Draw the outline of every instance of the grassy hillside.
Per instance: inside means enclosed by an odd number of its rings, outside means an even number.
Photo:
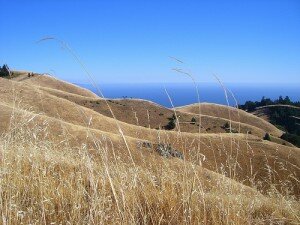
[[[280,96],[279,98],[274,101],[268,98],[263,97],[260,102],[256,101],[256,102],[247,101],[245,104],[240,106],[243,109],[248,111],[257,116],[262,118],[283,130],[285,133],[280,138],[284,140],[290,142],[300,148],[300,123],[299,125],[300,117],[300,102],[295,102],[291,101],[287,95],[284,99]]]
[[[1,181],[1,206],[2,216],[8,224],[28,223],[50,223],[91,224],[181,224],[185,223],[194,224],[225,224],[227,220],[234,224],[241,224],[245,223],[258,224],[266,221],[290,223],[297,222],[300,208],[298,201],[277,194],[264,196],[254,189],[242,185],[228,178],[182,160],[165,160],[152,154],[147,155],[147,158],[138,165],[123,161],[121,157],[109,158],[108,153],[111,149],[110,145],[105,138],[98,140],[100,144],[94,147],[95,155],[91,155],[84,146],[77,148],[70,148],[66,142],[64,146],[57,146],[47,141],[47,139],[34,137],[39,131],[32,132],[20,131],[11,136],[0,139],[3,156],[0,166],[4,172]]]
[[[201,116],[201,124],[196,110],[189,106],[178,109],[168,109],[151,102],[140,100],[105,100],[84,89],[55,79],[48,76],[35,75],[30,77],[20,77],[8,80],[0,77],[0,125],[1,173],[0,188],[1,200],[0,209],[3,221],[7,224],[49,224],[53,223],[88,224],[253,224],[277,223],[294,224],[299,223],[300,209],[299,199],[300,195],[300,149],[293,147],[262,140],[263,134],[269,132],[276,136],[280,135],[281,131],[269,123],[243,111],[235,115],[234,109],[223,106],[204,104]],[[163,130],[169,118],[175,113],[178,120],[173,130]],[[228,132],[222,126],[228,121],[240,133]]]
[[[222,105],[215,104],[209,103],[201,103],[200,106],[200,110],[201,114],[212,116],[220,118],[228,119],[235,122],[238,122],[251,125],[261,129],[275,136],[280,136],[283,132],[277,128],[273,125],[258,117],[250,114],[242,110],[235,108]],[[197,114],[199,114],[199,108],[198,104],[194,104],[176,108],[180,111],[192,113]]]
[[[108,106],[112,109],[116,118],[121,121],[131,124],[154,129],[162,129],[167,125],[170,117],[171,118],[175,112],[177,114],[179,126],[176,128],[184,132],[195,133],[199,133],[200,120],[198,115],[194,113],[185,112],[175,109],[169,109],[149,101],[138,99],[106,99],[108,100],[97,98],[89,98],[50,88],[40,87],[38,88],[52,95],[69,100],[77,104],[93,110],[105,116],[112,117],[112,114]],[[266,122],[264,127],[259,123],[244,123],[238,120],[234,121],[228,119],[228,116],[220,117],[210,115],[208,110],[207,113],[209,115],[201,114],[201,127],[200,129],[201,133],[225,133],[228,131],[224,127],[225,124],[231,122],[232,129],[240,133],[248,134],[249,133],[253,134],[259,137],[263,137],[266,132],[271,132],[278,136],[283,132]],[[250,114],[247,114],[246,117],[254,117]],[[191,123],[193,118],[195,119],[195,123]],[[252,121],[258,118],[255,117]]]

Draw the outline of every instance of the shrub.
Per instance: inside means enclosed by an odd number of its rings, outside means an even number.
[[[223,127],[225,129],[229,129],[230,127],[230,126],[229,122],[226,122]]]
[[[263,139],[266,140],[271,141],[271,137],[270,137],[269,133],[266,133]]]
[[[176,126],[176,117],[174,113],[172,116],[173,117],[167,118],[169,119],[169,123],[165,126],[165,129],[170,130],[174,129]]]
[[[194,117],[191,119],[191,123],[195,124],[196,122],[196,118]]]
[[[0,77],[5,77],[9,76],[10,71],[9,73],[9,68],[5,63],[2,68],[1,66],[0,69]]]
[[[282,139],[289,142],[298,147],[300,147],[300,136],[293,134],[288,133],[284,133],[281,137],[281,139]]]

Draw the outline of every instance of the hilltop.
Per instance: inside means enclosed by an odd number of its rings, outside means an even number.
[[[236,108],[208,103],[195,104],[176,108],[167,108],[147,100],[135,99],[107,99],[99,97],[91,91],[47,75],[24,71],[10,71],[10,76],[0,77],[0,108],[1,122],[0,126],[2,158],[1,165],[6,171],[0,188],[4,206],[9,207],[10,196],[14,195],[15,209],[10,209],[12,223],[20,220],[19,212],[22,211],[23,222],[29,223],[42,217],[46,222],[67,220],[75,222],[90,223],[92,219],[98,223],[135,223],[162,224],[182,222],[213,224],[231,220],[237,225],[249,221],[254,224],[267,220],[294,223],[298,221],[300,208],[298,200],[300,196],[300,149],[285,141],[280,139],[284,132],[264,119],[252,114]],[[273,141],[262,140],[267,132],[272,136]],[[170,121],[174,122],[173,128],[167,126]],[[28,206],[34,207],[32,212],[28,211]]]

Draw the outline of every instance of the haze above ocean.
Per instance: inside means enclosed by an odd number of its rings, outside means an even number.
[[[162,83],[132,83],[124,84],[126,83],[119,84],[103,84],[98,86],[106,98],[136,98],[149,100],[167,107],[172,107],[171,103],[165,90],[165,87],[175,106],[181,106],[198,102],[195,86],[189,83],[170,83],[166,84]],[[233,93],[239,104],[244,104],[246,100],[256,101],[260,101],[263,96],[273,99],[277,99],[280,95],[284,97],[289,96],[292,101],[300,101],[300,84],[243,84],[232,83],[230,84],[225,84],[226,88],[230,90]],[[198,86],[200,98],[200,102],[206,102],[222,104],[227,104],[223,88],[217,83],[199,83]],[[99,94],[94,86],[90,84],[76,84],[88,89],[99,95]],[[230,105],[234,106],[235,102],[231,94],[228,91],[228,94]]]

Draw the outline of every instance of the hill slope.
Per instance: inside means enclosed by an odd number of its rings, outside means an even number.
[[[266,127],[255,121],[254,116],[243,114],[242,124],[236,119],[236,126],[241,126],[245,133],[227,133],[219,127],[229,119],[225,116],[226,106],[217,106],[223,109],[223,114],[216,114],[216,107],[206,107],[206,115],[202,117],[202,133],[196,133],[199,128],[196,124],[184,123],[196,116],[196,112],[177,109],[181,131],[177,128],[172,131],[157,129],[165,124],[174,111],[150,102],[141,100],[104,100],[81,88],[49,77],[36,75],[25,79],[0,79],[0,131],[1,135],[0,144],[5,152],[6,162],[16,162],[20,150],[24,157],[16,163],[5,164],[6,168],[16,172],[5,178],[6,185],[21,188],[11,191],[16,193],[23,189],[25,184],[31,182],[33,190],[38,181],[36,176],[30,177],[28,172],[32,165],[32,156],[37,162],[34,173],[45,170],[45,175],[49,186],[53,186],[53,192],[44,192],[48,199],[55,199],[56,204],[61,204],[61,200],[56,197],[54,190],[61,186],[53,178],[57,172],[69,183],[72,176],[79,176],[76,171],[81,167],[87,169],[83,178],[84,184],[71,183],[70,189],[82,188],[77,197],[81,199],[83,191],[98,197],[99,188],[112,194],[115,203],[111,203],[113,208],[110,213],[117,218],[126,213],[145,216],[153,210],[154,199],[150,199],[151,195],[163,200],[157,205],[171,204],[171,198],[176,198],[175,204],[164,209],[177,219],[182,222],[188,215],[179,216],[172,210],[174,206],[179,211],[193,208],[193,219],[195,223],[197,214],[204,220],[207,215],[199,212],[203,209],[190,202],[181,206],[180,195],[188,196],[189,190],[195,189],[190,196],[191,201],[199,201],[204,193],[207,204],[214,208],[216,196],[231,195],[226,205],[243,204],[246,208],[250,207],[252,199],[262,199],[261,204],[272,212],[264,215],[275,215],[281,218],[285,215],[292,220],[296,219],[295,213],[285,210],[285,206],[280,208],[274,204],[272,197],[260,195],[259,191],[266,194],[273,188],[286,195],[288,185],[288,195],[299,196],[300,186],[299,182],[300,152],[298,148],[285,146],[262,140],[261,136],[266,130],[272,130],[273,134],[281,132],[265,121]],[[172,153],[175,157],[165,158],[166,152],[175,150],[183,154],[184,161]],[[134,204],[146,209],[142,213],[127,211],[127,203],[135,210]],[[74,208],[77,203],[64,192],[59,192]],[[34,192],[22,192],[26,199],[35,199]],[[243,214],[254,220],[262,218],[253,216],[242,210]],[[149,192],[137,189],[136,182],[140,183]],[[102,189],[94,183],[99,176],[104,178],[100,181]],[[243,222],[242,216],[231,217],[239,223]],[[208,216],[206,220],[213,224],[216,218]],[[117,119],[113,118],[108,108],[108,102]],[[244,196],[239,203],[230,199]],[[253,129],[252,135],[246,133],[249,128]],[[163,191],[164,195],[158,195],[158,188]],[[156,212],[163,212],[162,208],[155,208]],[[298,208],[297,203],[292,202],[294,208]],[[214,131],[206,128],[216,126]],[[125,184],[130,181],[131,189]],[[24,176],[33,179],[25,181]],[[97,217],[97,221],[107,221]],[[46,210],[52,210],[50,204]],[[86,213],[80,210],[80,216]],[[162,221],[169,221],[166,216]],[[50,215],[46,221],[52,220]],[[137,217],[133,216],[134,220],[138,221]],[[18,164],[17,168],[10,167]],[[171,149],[164,146],[171,145]],[[175,188],[178,183],[180,189]],[[231,118],[234,122],[234,113]],[[16,183],[18,179],[23,182]],[[213,108],[212,113],[208,108]],[[82,199],[82,204],[87,203]],[[105,187],[105,183],[110,185]]]
[[[200,106],[201,114],[213,116],[215,117],[228,119],[237,122],[239,122],[251,125],[259,128],[264,130],[269,133],[275,136],[281,136],[283,132],[277,128],[273,125],[258,117],[239,109],[222,105],[209,103],[201,103]],[[197,114],[199,114],[199,108],[198,104],[194,104],[186,106],[180,107],[176,109],[182,112],[187,112]]]
[[[117,119],[127,123],[150,128],[161,129],[168,124],[169,120],[175,112],[173,109],[169,109],[149,101],[140,99],[108,99],[106,100],[98,98],[89,98],[80,96],[49,88],[40,88],[44,91],[61,98],[64,98],[77,104],[93,110],[109,117],[113,117],[108,106],[109,105]],[[224,124],[230,123],[230,119],[207,115],[201,115],[201,133],[224,133],[228,132],[224,128]],[[184,132],[195,133],[199,133],[199,116],[195,114],[178,110],[175,111],[178,117],[180,130]],[[268,129],[269,123],[267,127],[259,125],[259,127],[246,123],[231,121],[233,130],[243,133],[251,133],[261,138],[270,130],[274,128],[271,124],[271,129]],[[276,128],[275,133],[279,135],[279,133],[283,133]],[[192,118],[196,118],[196,123],[191,123]]]

